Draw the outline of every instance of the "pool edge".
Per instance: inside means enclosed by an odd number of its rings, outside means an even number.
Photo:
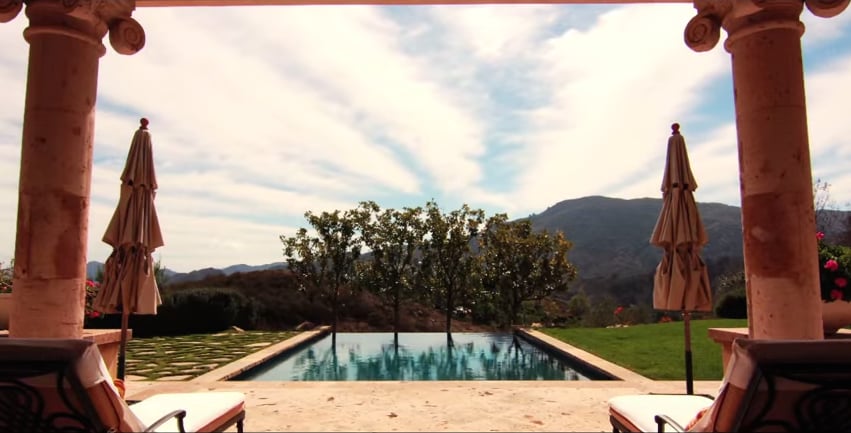
[[[556,351],[561,352],[579,360],[583,363],[591,366],[595,369],[599,370],[608,375],[615,377],[615,380],[643,383],[653,382],[653,380],[583,350],[543,333],[530,329],[516,327],[514,331],[523,335],[523,337],[531,339],[537,343]]]

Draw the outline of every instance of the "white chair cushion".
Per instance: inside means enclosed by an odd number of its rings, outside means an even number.
[[[187,432],[207,431],[220,428],[220,425],[210,425],[220,423],[222,419],[229,419],[244,410],[245,396],[240,392],[200,392],[196,393],[169,393],[155,395],[130,406],[131,410],[147,427],[166,414],[172,411],[182,409],[186,411],[184,426]],[[178,425],[175,417],[155,430],[157,432],[179,432]]]
[[[659,429],[654,419],[656,415],[667,415],[679,424],[684,427],[697,415],[699,411],[711,405],[714,401],[706,396],[690,395],[626,395],[612,398],[608,401],[610,412],[615,412],[624,418],[630,421],[643,432],[655,432]]]

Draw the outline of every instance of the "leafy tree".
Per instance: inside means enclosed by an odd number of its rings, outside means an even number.
[[[718,280],[718,288],[715,296],[717,300],[714,307],[714,312],[716,316],[724,318],[747,318],[746,278],[744,271],[737,271],[721,276]]]
[[[359,286],[367,288],[377,294],[387,303],[392,304],[393,312],[394,333],[399,331],[399,312],[402,299],[410,295],[413,287],[413,281],[418,278],[419,265],[415,260],[416,253],[420,250],[425,234],[425,226],[421,217],[423,212],[421,207],[405,208],[401,211],[389,208],[382,210],[375,202],[370,201],[359,204],[356,219],[362,233],[364,246],[370,250],[370,257],[358,265],[358,274]]]
[[[613,325],[616,320],[615,312],[618,307],[617,301],[610,295],[605,295],[592,301],[590,309],[585,316],[583,320],[583,326],[590,327],[605,327]]]
[[[813,195],[815,216],[816,230],[822,232],[827,233],[833,226],[837,215],[829,210],[833,208],[835,204],[830,195],[830,184],[819,178],[814,182],[813,189]]]
[[[165,286],[168,282],[168,277],[165,272],[166,268],[163,266],[162,262],[161,257],[158,257],[153,266],[154,273],[157,286],[161,288]],[[96,281],[102,281],[103,273],[103,269],[101,266],[98,270],[96,277]]]
[[[353,277],[355,264],[360,255],[362,243],[357,231],[356,213],[352,211],[341,212],[336,210],[317,215],[310,211],[305,213],[305,217],[316,233],[316,236],[309,235],[307,228],[300,228],[293,237],[280,236],[284,246],[284,254],[290,270],[294,273],[300,290],[306,292],[311,302],[316,294],[330,299],[332,306],[332,338],[335,338],[338,322],[338,302],[341,287],[350,282]]]
[[[446,214],[442,213],[438,205],[433,200],[426,203],[425,222],[430,234],[424,241],[422,265],[425,273],[431,277],[433,293],[438,298],[443,300],[446,317],[446,332],[451,334],[451,322],[458,298],[469,297],[471,275],[478,262],[471,251],[470,241],[478,236],[479,227],[484,223],[484,212],[478,209],[473,211],[466,203],[459,209]]]
[[[498,294],[500,300],[508,315],[508,326],[515,325],[522,305],[525,301],[542,299],[557,290],[566,290],[568,282],[576,277],[575,267],[567,260],[567,254],[572,245],[560,231],[553,234],[544,231],[534,231],[529,220],[509,222],[506,214],[498,214],[488,219],[485,232],[481,237],[481,269],[484,288]]]
[[[589,298],[583,289],[579,291],[579,292],[572,296],[568,302],[567,311],[568,316],[567,319],[568,323],[572,324],[576,324],[580,323],[583,317],[589,312],[591,303]]]

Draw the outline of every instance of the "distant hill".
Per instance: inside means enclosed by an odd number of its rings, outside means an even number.
[[[226,276],[240,272],[250,272],[267,270],[286,269],[286,262],[276,262],[262,265],[251,265],[241,264],[229,266],[223,269],[207,268],[196,270],[186,273],[176,272],[167,268],[164,271],[169,284],[176,283],[174,284],[203,280],[209,277],[218,276]],[[87,277],[91,279],[95,278],[99,270],[103,268],[104,263],[95,261],[91,261],[87,263]]]
[[[285,262],[277,262],[268,264],[253,266],[244,264],[232,265],[222,269],[225,275],[230,275],[234,273],[241,272],[250,272],[266,270],[285,269],[287,267]]]
[[[654,271],[662,256],[662,250],[650,244],[649,240],[662,207],[662,199],[643,198],[630,200],[593,196],[559,202],[531,218],[534,228],[552,231],[560,229],[573,244],[568,257],[578,270],[580,279],[628,277]],[[703,249],[702,256],[707,263],[725,258],[741,261],[743,256],[742,247],[741,213],[740,208],[716,203],[697,203],[710,242]]]

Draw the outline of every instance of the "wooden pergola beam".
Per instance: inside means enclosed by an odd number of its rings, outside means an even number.
[[[256,5],[260,6],[281,5],[420,5],[485,4],[619,4],[642,3],[692,3],[692,1],[684,0],[430,0],[288,0],[136,0],[136,7],[164,7],[235,6],[247,6]]]

